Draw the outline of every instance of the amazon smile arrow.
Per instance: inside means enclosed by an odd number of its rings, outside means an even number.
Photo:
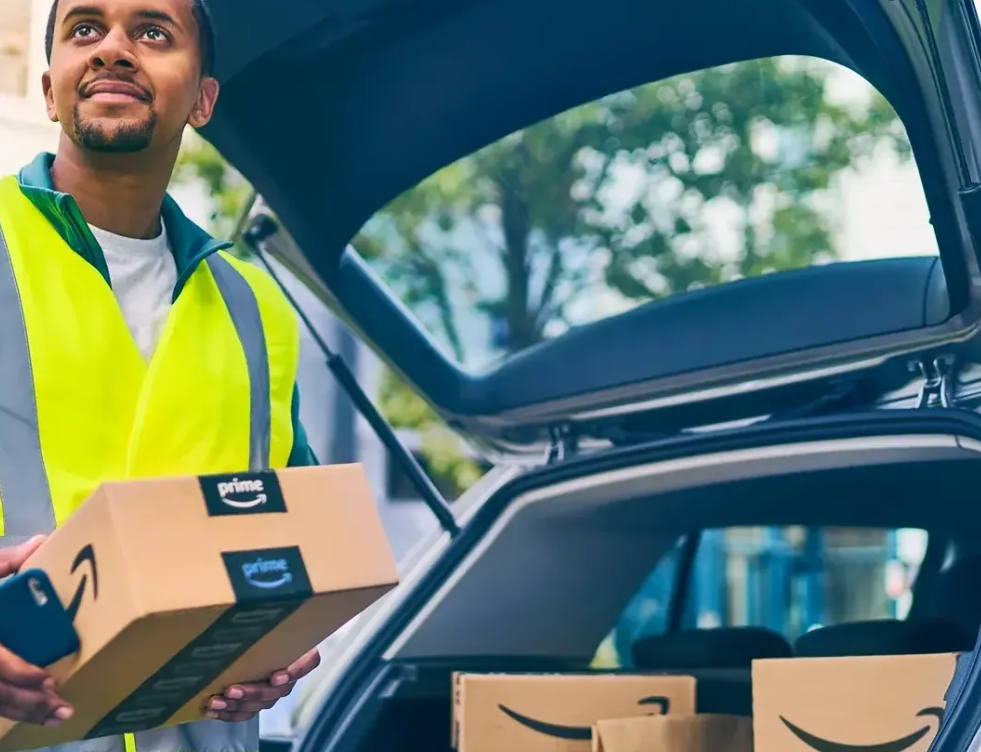
[[[573,726],[556,724],[538,720],[522,714],[504,705],[498,705],[499,709],[510,718],[525,727],[544,735],[566,740],[589,741],[592,735],[591,726]],[[639,699],[637,705],[648,706],[657,706],[660,710],[660,714],[666,714],[670,706],[669,698],[662,696],[652,696]]]
[[[92,545],[88,544],[79,551],[74,560],[70,570],[72,574],[87,561],[91,567],[93,600],[98,598],[98,577],[95,553]],[[84,572],[66,610],[70,618],[74,622],[86,590],[88,575]]]
[[[816,752],[904,752],[925,737],[931,730],[931,726],[927,725],[908,735],[894,740],[879,743],[860,745],[837,742],[817,736],[797,726],[780,715],[781,722],[801,741]],[[925,708],[918,713],[916,717],[931,716],[938,720],[938,727],[943,715],[943,709],[938,707]]]

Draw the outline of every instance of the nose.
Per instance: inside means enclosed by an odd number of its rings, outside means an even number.
[[[109,32],[93,50],[89,59],[89,66],[96,70],[126,70],[131,72],[137,69],[137,61],[134,49],[126,33],[122,28],[116,27]]]

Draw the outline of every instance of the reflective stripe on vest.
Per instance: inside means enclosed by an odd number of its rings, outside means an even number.
[[[71,249],[10,178],[0,183],[0,547],[54,530],[103,479],[225,472],[285,467],[292,444],[291,404],[299,353],[299,333],[294,313],[273,282],[256,267],[221,253],[214,254],[191,275],[170,313],[153,360],[145,364],[129,334],[112,292],[95,270]],[[134,736],[136,752],[258,752],[258,719],[245,723],[199,722],[60,745],[50,748],[58,752],[132,752]]]
[[[237,332],[242,343],[249,371],[250,387],[250,430],[249,465],[252,470],[267,469],[270,465],[271,410],[268,355],[260,312],[254,292],[242,275],[226,260],[220,256],[215,255],[208,258],[207,262],[228,308]]]
[[[0,492],[5,498],[29,500],[22,504],[5,505],[3,512],[4,545],[11,545],[23,541],[36,534],[49,532],[55,529],[55,517],[41,450],[32,372],[27,337],[19,295],[2,227],[0,227]]]

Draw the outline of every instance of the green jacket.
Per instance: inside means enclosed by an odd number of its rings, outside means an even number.
[[[50,175],[54,154],[42,153],[20,171],[18,178],[22,191],[45,216],[70,247],[97,269],[111,287],[111,280],[103,251],[95,239],[72,196],[55,190]],[[230,241],[217,241],[185,216],[173,199],[167,194],[162,207],[162,216],[174,254],[178,273],[178,279],[173,296],[175,301],[187,280],[200,263],[212,253],[233,246]],[[309,446],[307,436],[299,418],[299,390],[295,386],[292,402],[292,415],[294,442],[288,462],[288,466],[306,466],[318,464],[316,457]]]

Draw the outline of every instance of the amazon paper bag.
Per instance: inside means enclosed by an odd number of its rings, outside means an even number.
[[[82,650],[51,669],[63,682],[62,696],[76,707],[74,716],[56,729],[0,719],[0,752],[51,746],[80,739],[120,734],[202,719],[205,699],[235,683],[265,679],[308,651],[396,585],[398,572],[364,471],[359,464],[290,469],[275,472],[108,483],[99,489],[55,532],[25,565],[46,571],[62,603],[79,602],[75,624]]]
[[[752,729],[752,719],[733,715],[701,714],[693,715],[642,716],[633,718],[600,720],[593,727],[592,752],[753,752]]]
[[[454,676],[453,743],[458,752],[500,752],[504,750],[519,750],[523,752],[591,752],[592,727],[600,719],[628,718],[642,714],[693,714],[695,710],[695,678],[687,676],[605,674],[562,674],[542,675],[470,674],[462,673]]]
[[[954,672],[957,654],[938,654],[829,658],[804,658],[757,660],[752,667],[754,734],[755,752],[813,752],[819,750],[867,748],[900,752],[926,752],[936,734],[945,706],[945,694]]]

